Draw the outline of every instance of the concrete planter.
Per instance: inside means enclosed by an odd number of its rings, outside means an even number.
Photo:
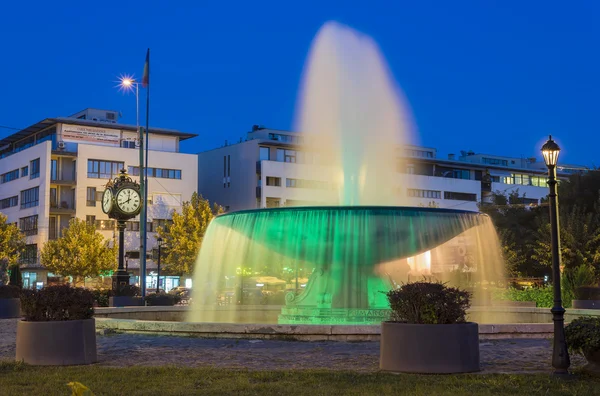
[[[572,300],[572,308],[575,309],[600,309],[600,300]]]
[[[385,371],[415,373],[445,374],[474,372],[480,370],[479,361],[479,346],[478,323],[439,325],[410,324],[391,322],[382,322],[381,330],[380,368]]]
[[[124,296],[115,296],[113,297],[109,297],[109,306],[112,307],[138,306],[144,306],[144,301],[142,297]]]
[[[78,365],[95,363],[97,359],[95,324],[94,318],[84,320],[36,322],[19,321],[17,326],[16,349],[16,360],[33,365]]]
[[[8,299],[0,299],[0,319],[15,318],[20,317],[20,308],[21,306],[19,298],[12,298]]]

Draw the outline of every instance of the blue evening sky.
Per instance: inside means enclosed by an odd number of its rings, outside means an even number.
[[[562,161],[587,165],[599,164],[600,133],[600,2],[593,0],[572,2],[535,0],[419,1],[204,1],[2,1],[0,16],[0,126],[25,127],[46,117],[69,115],[89,106],[123,111],[124,123],[135,123],[135,100],[133,95],[125,96],[114,89],[116,77],[123,72],[141,76],[147,46],[152,50],[151,126],[171,128],[197,133],[199,137],[185,144],[182,151],[195,152],[220,146],[225,140],[236,141],[254,124],[283,129],[291,129],[298,86],[310,43],[322,23],[333,19],[368,34],[378,42],[397,81],[410,102],[422,144],[438,148],[442,155],[463,150],[517,156],[535,156],[546,135],[552,132],[563,146]],[[0,129],[0,138],[12,132]]]

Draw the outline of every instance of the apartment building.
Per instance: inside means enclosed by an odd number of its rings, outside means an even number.
[[[255,125],[245,138],[233,144],[226,142],[224,146],[198,154],[198,184],[203,196],[231,211],[268,207],[314,205],[318,204],[329,205],[338,203],[338,197],[331,181],[335,179],[331,171],[316,154],[309,151],[304,145],[304,137],[302,133],[270,129]],[[548,194],[546,182],[547,170],[543,162],[533,158],[517,158],[495,155],[477,154],[471,151],[463,151],[458,155],[452,154],[445,158],[438,158],[436,149],[409,145],[398,148],[397,162],[389,165],[397,168],[396,190],[399,202],[413,206],[430,206],[477,211],[480,203],[490,202],[492,192],[509,193],[517,189],[525,204],[536,204]],[[574,172],[584,172],[588,168],[572,165],[559,165],[557,174],[563,178]]]
[[[0,211],[8,216],[8,221],[17,224],[27,237],[27,246],[22,258],[24,285],[28,287],[42,287],[53,276],[40,265],[39,252],[45,242],[59,237],[71,218],[76,217],[93,224],[109,240],[116,238],[116,224],[102,212],[100,201],[106,183],[118,175],[120,169],[127,169],[134,180],[139,178],[139,146],[136,126],[118,124],[118,112],[96,109],[87,109],[68,117],[47,118],[0,140]],[[155,230],[170,221],[173,210],[180,210],[182,202],[189,200],[193,192],[197,190],[198,170],[197,155],[180,153],[180,143],[197,135],[168,129],[149,128],[148,241],[147,284],[149,288],[156,287],[156,265],[151,254],[156,245]],[[125,235],[128,271],[135,277],[139,276],[139,248],[140,244],[139,217],[128,222]],[[179,284],[179,277],[161,278],[161,287],[171,288]]]

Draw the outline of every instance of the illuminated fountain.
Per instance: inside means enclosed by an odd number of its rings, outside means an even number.
[[[304,150],[314,153],[321,161],[310,164],[296,164],[299,179],[327,181],[331,189],[327,192],[314,191],[315,201],[327,202],[328,206],[274,208],[243,211],[217,216],[209,226],[195,267],[193,297],[198,309],[190,310],[189,321],[262,322],[259,316],[247,318],[248,306],[281,304],[278,323],[338,324],[378,323],[389,314],[385,292],[400,283],[424,277],[479,286],[503,279],[498,240],[488,217],[475,212],[443,209],[406,207],[405,194],[398,194],[402,175],[397,172],[398,148],[410,141],[412,128],[409,112],[387,69],[377,46],[371,39],[341,25],[329,22],[321,30],[314,41],[305,72],[299,103],[297,129],[305,136]]]

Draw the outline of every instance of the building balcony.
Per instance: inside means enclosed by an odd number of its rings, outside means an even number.
[[[63,201],[59,203],[55,201],[51,200],[50,203],[50,214],[52,215],[65,214],[69,214],[74,215],[75,213],[75,206],[74,204]]]
[[[75,186],[76,184],[76,180],[72,178],[52,178],[51,180],[51,184],[58,185],[71,186]]]
[[[261,174],[261,161],[257,161],[256,166],[256,172],[257,174]]]
[[[61,150],[53,149],[51,152],[52,157],[77,157],[77,152],[71,151]]]
[[[258,186],[256,188],[256,198],[261,198],[261,188],[262,187]]]

